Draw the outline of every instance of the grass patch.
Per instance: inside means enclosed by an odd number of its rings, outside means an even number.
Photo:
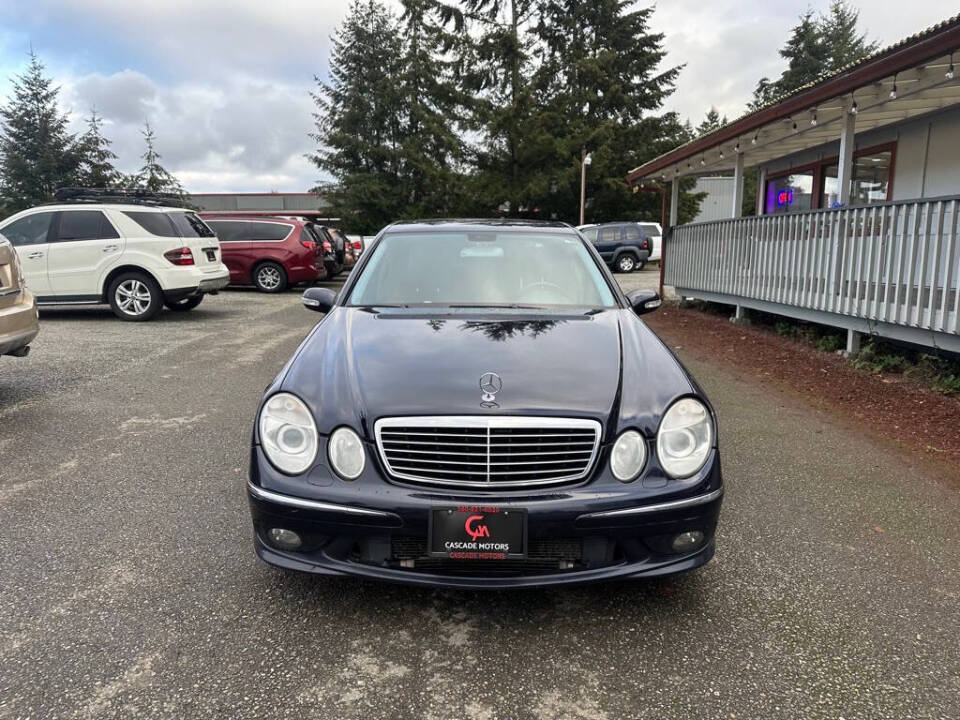
[[[874,338],[864,343],[859,353],[849,359],[856,368],[872,372],[900,374],[920,382],[935,392],[949,396],[960,396],[960,357],[940,355]],[[766,330],[825,352],[835,353],[845,348],[847,331],[831,327],[757,311],[749,311],[749,323],[754,327]],[[698,301],[694,307],[710,314],[731,315],[730,306]]]
[[[931,354],[898,346],[881,340],[873,340],[864,345],[859,353],[850,360],[856,367],[878,373],[898,373],[919,381],[938,393],[950,396],[960,395],[960,360]]]

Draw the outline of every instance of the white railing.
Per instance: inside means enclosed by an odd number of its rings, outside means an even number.
[[[665,268],[665,281],[683,294],[707,293],[727,297],[732,304],[741,299],[814,311],[820,320],[822,313],[863,319],[872,325],[883,323],[955,335],[960,334],[960,238],[958,234],[959,197],[899,202],[871,206],[716,221],[676,227],[669,242]]]

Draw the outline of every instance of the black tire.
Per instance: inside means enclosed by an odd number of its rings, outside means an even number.
[[[153,319],[161,310],[164,303],[161,289],[155,280],[145,273],[132,271],[122,273],[113,279],[109,285],[107,292],[107,298],[111,308],[115,315],[122,320],[133,322],[143,322]]]
[[[191,310],[198,306],[203,299],[203,294],[197,294],[197,295],[189,297],[176,301],[166,301],[164,303],[169,310],[176,312],[186,312]]]
[[[267,293],[278,293],[284,291],[288,286],[287,274],[281,264],[270,261],[260,263],[256,266],[253,272],[253,282],[255,286],[259,291]]]
[[[630,273],[637,269],[638,264],[635,256],[630,253],[624,253],[617,257],[614,263],[615,272],[622,273]]]
[[[636,269],[637,271],[641,271],[645,268],[646,264],[646,261],[640,261],[637,266]]]

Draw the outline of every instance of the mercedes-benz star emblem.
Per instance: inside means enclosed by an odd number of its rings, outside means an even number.
[[[491,372],[486,372],[480,378],[479,385],[483,394],[482,397],[484,407],[496,407],[496,394],[502,389],[502,380],[498,374]]]

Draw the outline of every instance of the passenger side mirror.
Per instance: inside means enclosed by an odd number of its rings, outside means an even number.
[[[304,292],[302,298],[303,305],[307,308],[318,312],[327,313],[334,307],[337,295],[331,290],[327,288],[317,287],[311,287]]]
[[[661,299],[656,291],[639,289],[629,292],[626,296],[636,314],[640,315],[651,312],[659,308],[662,303]]]

